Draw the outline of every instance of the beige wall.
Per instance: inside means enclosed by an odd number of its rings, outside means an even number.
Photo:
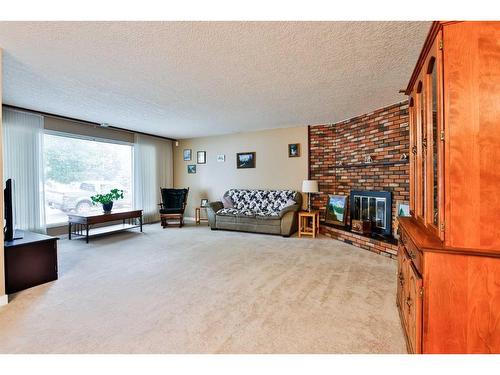
[[[2,75],[3,77],[2,68],[2,50],[0,47],[0,181],[2,181],[2,188],[0,192],[0,222],[4,223],[4,208],[3,185],[3,135],[2,112],[1,108],[2,100]],[[5,286],[4,267],[3,230],[0,233],[0,242],[2,245],[2,249],[0,252],[0,306],[5,295]]]
[[[219,200],[223,193],[230,188],[261,188],[279,189],[284,188],[300,191],[302,180],[307,179],[308,173],[308,135],[307,126],[290,128],[269,130],[181,140],[178,146],[174,148],[174,186],[178,188],[185,187],[190,187],[186,216],[194,218],[194,208],[200,204],[201,198],[207,198],[211,201]],[[256,169],[236,169],[236,152],[256,152]],[[300,157],[288,158],[288,147],[289,143],[300,143]],[[196,151],[207,151],[207,157],[206,164],[196,164],[196,157]],[[192,161],[183,161],[183,149],[192,149]],[[197,174],[187,174],[187,164],[197,165]],[[216,162],[217,154],[224,154],[226,158],[225,162]]]

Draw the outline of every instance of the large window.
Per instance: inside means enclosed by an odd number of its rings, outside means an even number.
[[[102,211],[101,207],[92,205],[90,197],[95,194],[106,193],[115,188],[124,190],[124,199],[116,202],[113,209],[131,208],[133,204],[132,185],[132,144],[115,143],[48,132],[44,134],[44,146],[45,208],[46,221],[47,225],[62,224],[67,222],[67,214],[71,212],[84,213],[92,210]]]

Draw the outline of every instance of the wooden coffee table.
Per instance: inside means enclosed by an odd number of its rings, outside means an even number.
[[[68,237],[71,241],[72,236],[85,237],[88,244],[90,237],[105,234],[117,232],[136,228],[140,228],[140,232],[142,232],[142,210],[135,210],[127,211],[117,210],[108,214],[96,212],[90,212],[82,214],[68,214]],[[92,225],[116,221],[120,221],[121,219],[122,223],[92,228]]]

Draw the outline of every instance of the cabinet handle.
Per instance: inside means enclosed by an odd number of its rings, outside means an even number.
[[[416,254],[412,251],[411,252],[410,250],[409,255],[411,259],[415,259],[416,258]]]

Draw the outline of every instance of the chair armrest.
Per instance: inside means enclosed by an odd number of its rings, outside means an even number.
[[[279,217],[283,217],[286,213],[291,212],[298,212],[300,209],[300,205],[298,204],[293,204],[295,205],[288,206],[282,209],[279,213]]]

